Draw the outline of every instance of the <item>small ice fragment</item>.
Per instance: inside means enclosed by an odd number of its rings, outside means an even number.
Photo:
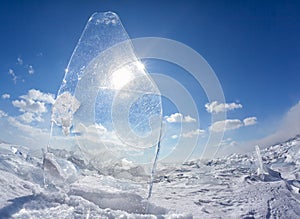
[[[54,154],[50,153],[44,153],[43,163],[44,173],[46,177],[44,180],[45,186],[54,185],[58,185],[63,186],[67,183],[65,182],[72,182],[76,180],[77,176],[77,170],[72,162],[69,161],[55,156]]]
[[[11,146],[11,150],[15,155],[18,151],[18,149],[13,146]]]
[[[80,102],[73,96],[68,92],[64,92],[58,96],[53,106],[51,119],[57,126],[61,126],[63,130],[62,130],[65,135],[67,135],[70,133],[70,129],[72,126],[73,114],[77,111],[80,106]]]

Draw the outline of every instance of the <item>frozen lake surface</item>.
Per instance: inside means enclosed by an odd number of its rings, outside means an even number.
[[[246,155],[234,154],[225,158],[206,161],[195,160],[181,165],[167,164],[159,164],[152,195],[149,203],[143,198],[147,191],[147,186],[139,183],[140,176],[138,167],[115,171],[119,174],[117,178],[112,175],[103,175],[100,171],[81,167],[72,160],[78,173],[69,184],[62,188],[44,188],[44,181],[42,159],[29,155],[25,148],[4,143],[0,143],[0,218],[246,218],[300,218],[300,140],[299,136],[286,142],[269,147],[261,151],[262,165],[258,163],[259,159],[253,146],[253,154]],[[133,181],[127,175],[134,176],[137,174]]]

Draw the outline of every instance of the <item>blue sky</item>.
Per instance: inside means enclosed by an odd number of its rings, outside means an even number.
[[[126,30],[131,38],[155,36],[172,39],[183,43],[195,50],[204,57],[213,69],[222,86],[227,104],[220,108],[227,111],[227,119],[233,128],[224,132],[223,151],[236,151],[257,143],[266,145],[280,141],[299,133],[300,115],[300,91],[299,86],[300,76],[299,72],[300,66],[300,3],[296,1],[103,1],[21,1],[11,0],[0,2],[0,30],[1,34],[0,49],[0,96],[0,124],[1,130],[0,139],[9,142],[21,144],[46,144],[47,141],[31,137],[42,133],[43,138],[47,138],[46,132],[49,127],[50,109],[62,81],[65,69],[86,23],[91,14],[95,12],[113,11],[118,14]],[[208,101],[202,88],[197,86],[183,70],[173,65],[147,60],[146,65],[149,72],[162,72],[173,77],[186,87],[196,102],[200,116],[200,126],[186,131],[185,136],[193,133],[202,135],[202,131],[208,133],[212,125],[210,119],[211,114],[205,107]],[[169,125],[173,128],[178,125],[177,116],[184,120],[186,116],[195,117],[195,115],[175,115],[176,109],[166,102],[164,110],[165,119],[169,118]],[[251,125],[247,125],[242,121],[247,118],[252,118]],[[33,101],[30,106],[29,101]]]

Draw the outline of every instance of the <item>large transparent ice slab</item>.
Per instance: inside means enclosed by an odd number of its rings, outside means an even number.
[[[149,179],[161,133],[162,113],[161,95],[157,87],[146,70],[142,62],[136,56],[131,42],[117,15],[112,12],[96,13],[91,16],[73,53],[69,63],[52,112],[52,125],[51,136],[47,151],[70,160],[75,160],[82,165],[91,166],[104,174],[113,176],[117,178],[124,178],[146,183]]]

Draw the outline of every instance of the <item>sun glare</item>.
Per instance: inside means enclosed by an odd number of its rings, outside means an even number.
[[[135,63],[135,64],[138,69],[142,71],[146,70],[145,69],[145,66],[142,62],[138,61]]]
[[[139,61],[129,65],[124,66],[112,73],[111,81],[113,88],[118,90],[125,86],[128,83],[133,79],[136,71],[140,71],[144,72],[145,71],[145,67],[143,63]]]

